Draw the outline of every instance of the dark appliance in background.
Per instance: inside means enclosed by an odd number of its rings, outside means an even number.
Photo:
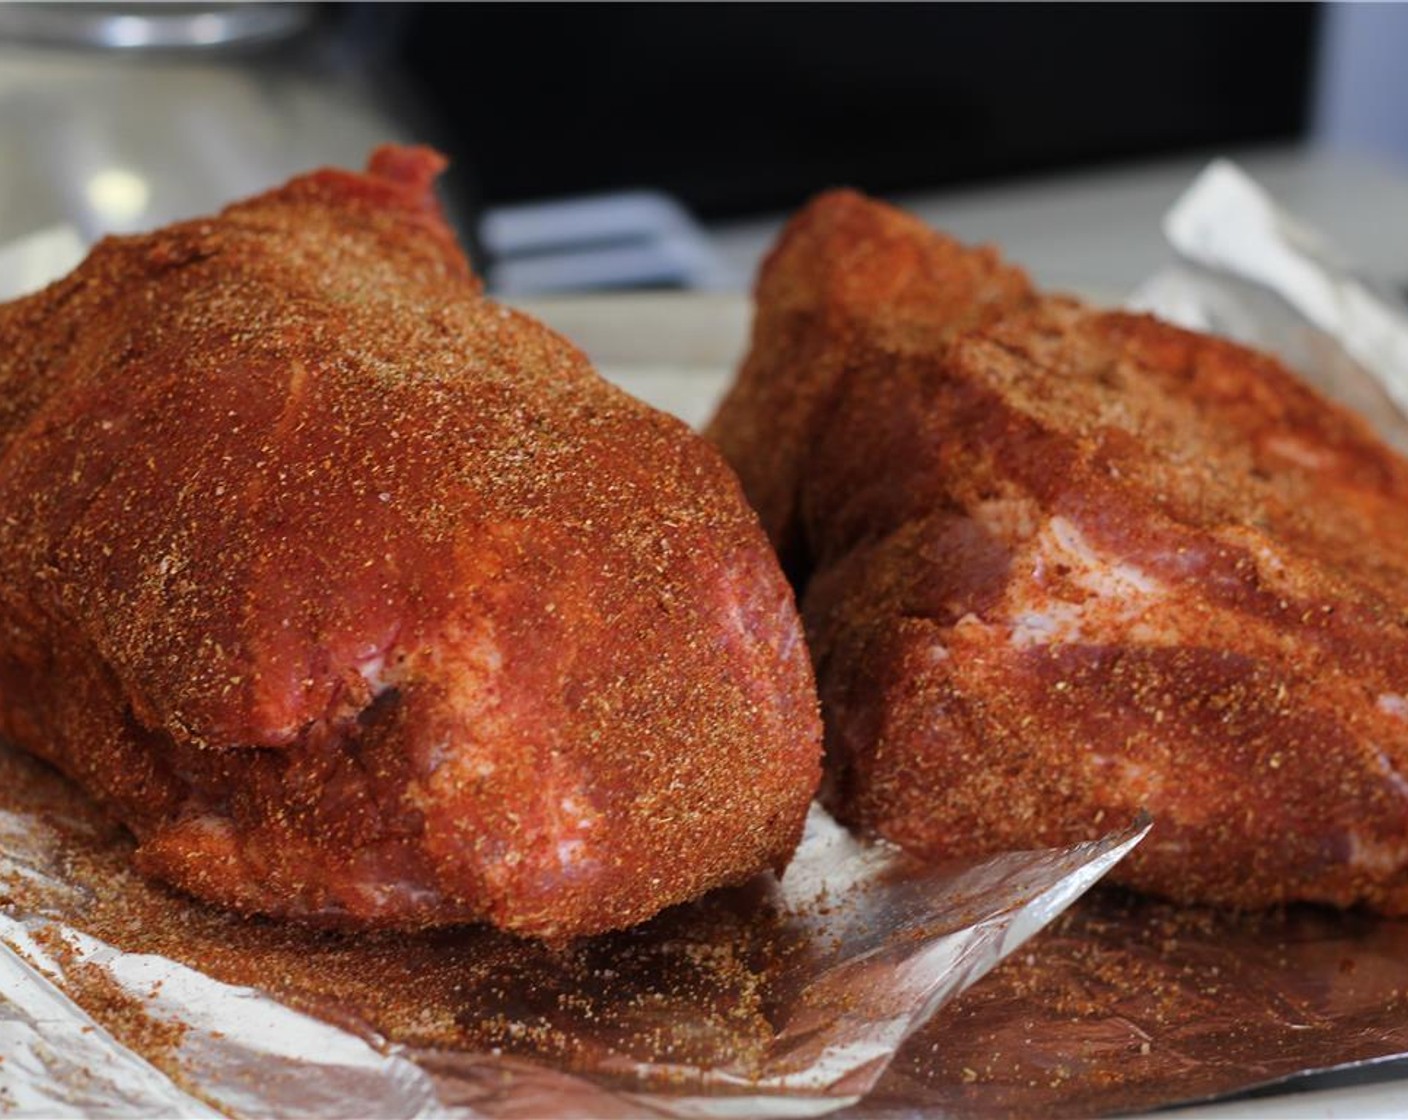
[[[1307,132],[1320,10],[1308,5],[632,4],[208,3],[0,3],[0,242],[38,229],[66,227],[88,242],[104,232],[139,229],[207,211],[317,164],[359,165],[376,142],[422,140],[448,151],[454,164],[441,186],[451,214],[492,286],[506,294],[632,286],[734,287],[697,222],[782,212],[829,185],[850,184],[878,193],[914,192],[1139,157],[1297,139]]]
[[[762,4],[462,5],[350,6],[348,17],[371,28],[434,109],[453,154],[472,170],[485,205],[644,186],[666,190],[705,220],[789,209],[823,186],[846,183],[883,193],[948,187],[999,177],[1171,153],[1297,139],[1305,134],[1311,102],[1318,6],[1185,4]]]

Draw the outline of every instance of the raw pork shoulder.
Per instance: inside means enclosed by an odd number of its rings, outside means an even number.
[[[1143,806],[1156,817],[1152,836],[1112,873],[1116,881],[1183,900],[1257,906],[1298,899],[1408,913],[1408,467],[1356,418],[1310,390],[1269,357],[1136,315],[1095,311],[1068,300],[1043,298],[989,251],[969,251],[898,212],[850,193],[825,195],[794,220],[762,272],[752,352],[711,430],[760,506],[799,583],[827,722],[828,801],[842,817],[930,857],[1073,841],[1126,822]]]
[[[819,775],[820,733],[810,675],[789,590],[731,472],[701,438],[599,380],[579,351],[537,323],[483,298],[429,193],[441,160],[423,149],[384,149],[365,175],[323,170],[219,214],[144,236],[104,240],[71,276],[0,312],[0,732],[78,780],[135,832],[141,870],[232,908],[331,924],[417,926],[484,918],[507,929],[556,938],[628,925],[700,892],[786,864]]]

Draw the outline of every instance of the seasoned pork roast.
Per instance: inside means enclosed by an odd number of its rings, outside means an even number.
[[[711,429],[784,552],[800,590],[827,722],[827,801],[843,818],[930,857],[1068,842],[1124,824],[1143,806],[1156,818],[1152,836],[1111,874],[1116,881],[1183,900],[1257,906],[1298,899],[1408,913],[1408,467],[1358,419],[1308,388],[1270,357],[1149,319],[1043,296],[989,251],[968,250],[890,208],[847,192],[820,198],[793,221],[762,271],[751,355]]]
[[[367,175],[320,171],[221,213],[144,236],[106,239],[70,277],[0,309],[0,732],[72,776],[133,830],[139,868],[200,897],[245,911],[351,926],[420,926],[474,919],[553,938],[630,925],[671,904],[787,863],[819,775],[820,722],[791,593],[732,474],[703,439],[603,382],[575,348],[536,322],[485,299],[431,197],[439,158],[421,149],[379,151]]]

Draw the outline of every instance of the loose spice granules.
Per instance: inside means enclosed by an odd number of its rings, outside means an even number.
[[[241,917],[211,908],[141,878],[129,869],[130,838],[104,823],[84,796],[44,766],[0,746],[0,784],[16,808],[40,812],[59,840],[66,892],[76,888],[88,896],[77,914],[64,910],[65,921],[128,952],[153,954],[178,961],[226,983],[258,988],[282,1002],[376,1041],[427,1050],[504,1051],[571,1068],[596,1068],[615,1058],[706,1069],[721,1063],[758,1063],[773,1037],[767,985],[799,943],[751,888],[719,893],[702,903],[676,908],[643,928],[555,947],[475,926],[424,932],[347,934]],[[152,1020],[100,967],[77,964],[63,939],[50,935],[46,944],[65,964],[66,979],[84,1006],[123,1042],[167,1069],[185,1028]],[[62,907],[54,885],[12,874],[7,889],[13,911],[44,913]]]
[[[870,1117],[926,1106],[955,1117],[1072,1117],[1133,1113],[1244,1089],[1306,1070],[1408,1051],[1408,923],[1306,907],[1248,914],[1176,906],[1113,889],[1097,889],[1060,918],[1029,950],[1007,961],[910,1040],[865,1106]]]

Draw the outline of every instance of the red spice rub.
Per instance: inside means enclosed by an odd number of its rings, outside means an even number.
[[[787,862],[818,776],[820,726],[790,592],[730,471],[702,439],[600,380],[575,348],[534,321],[484,299],[428,190],[442,162],[428,150],[383,149],[365,174],[321,170],[210,218],[100,244],[73,275],[0,311],[0,732],[78,779],[136,833],[142,870],[230,907],[329,923],[413,926],[483,918],[513,930],[558,938],[631,924],[668,905]]]
[[[796,399],[806,407],[775,405],[790,491],[757,490],[775,540],[794,534],[793,556],[827,721],[829,803],[845,818],[928,856],[1071,842],[1151,809],[1155,831],[1111,878],[1179,899],[1253,906],[1298,899],[1408,913],[1408,468],[1356,419],[1262,354],[1140,317],[1040,296],[989,252],[968,250],[879,204],[845,193],[822,197],[793,222],[762,275],[753,351],[711,431],[752,489],[770,421],[754,402]],[[905,277],[898,302],[887,287],[863,277]]]

